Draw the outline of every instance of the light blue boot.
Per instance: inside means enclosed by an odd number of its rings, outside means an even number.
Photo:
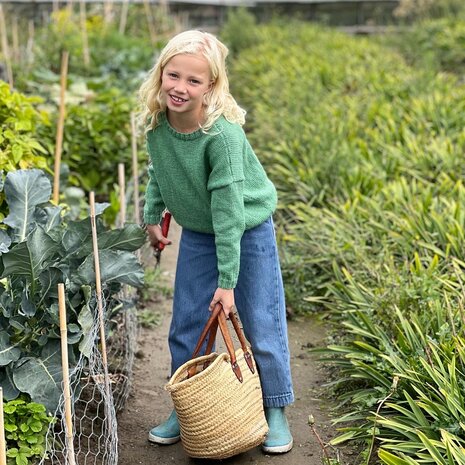
[[[148,437],[149,441],[154,443],[166,445],[174,444],[180,440],[180,429],[179,424],[175,410],[173,410],[167,420],[159,425],[153,428],[149,433]]]
[[[269,429],[267,437],[262,445],[262,449],[265,453],[276,454],[286,453],[292,449],[293,445],[293,438],[291,434],[286,416],[285,417],[284,407],[279,408],[265,407],[265,414]]]

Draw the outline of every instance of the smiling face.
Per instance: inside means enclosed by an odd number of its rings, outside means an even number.
[[[167,115],[170,122],[177,130],[195,130],[202,123],[203,113],[203,96],[210,90],[212,83],[208,61],[201,55],[183,54],[179,54],[170,59],[163,69],[162,76],[161,92],[167,106]]]

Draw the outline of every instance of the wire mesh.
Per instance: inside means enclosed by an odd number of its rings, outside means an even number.
[[[82,353],[75,366],[70,369],[70,380],[73,411],[73,433],[74,457],[69,456],[72,452],[66,442],[66,426],[63,394],[55,412],[56,422],[49,427],[46,438],[48,454],[39,463],[39,465],[77,464],[82,465],[115,465],[118,461],[117,410],[123,406],[129,394],[136,343],[137,327],[133,291],[126,290],[120,297],[125,297],[125,301],[120,303],[116,316],[110,319],[108,307],[104,305],[109,348],[108,355],[109,365],[108,369],[109,385],[105,380],[105,370],[102,354],[99,346],[100,330],[95,297],[93,300],[94,320],[84,347],[81,347]]]

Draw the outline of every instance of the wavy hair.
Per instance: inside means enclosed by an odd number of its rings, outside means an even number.
[[[201,127],[205,133],[211,128],[217,118],[222,115],[229,121],[243,125],[245,121],[245,111],[237,103],[229,91],[229,82],[226,69],[226,58],[228,54],[228,48],[212,34],[196,30],[189,30],[176,35],[167,44],[161,52],[154,66],[150,71],[147,78],[141,86],[139,91],[139,95],[142,106],[141,119],[145,124],[149,123],[146,131],[157,126],[159,115],[166,110],[166,102],[162,99],[161,89],[162,75],[164,67],[175,55],[182,54],[203,55],[208,62],[213,83],[212,87],[204,97],[204,111],[205,119]]]

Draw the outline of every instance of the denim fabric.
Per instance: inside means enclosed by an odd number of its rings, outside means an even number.
[[[241,243],[241,263],[239,276],[235,292],[235,302],[243,327],[245,335],[251,345],[259,370],[263,393],[264,405],[268,407],[283,407],[293,402],[294,398],[291,378],[284,293],[273,222],[271,217],[262,224],[244,232]],[[172,372],[192,357],[193,350],[203,328],[210,315],[208,308],[210,302],[217,287],[218,274],[214,235],[195,232],[183,229],[181,238],[175,283],[173,313],[169,336],[169,343],[172,359]]]

